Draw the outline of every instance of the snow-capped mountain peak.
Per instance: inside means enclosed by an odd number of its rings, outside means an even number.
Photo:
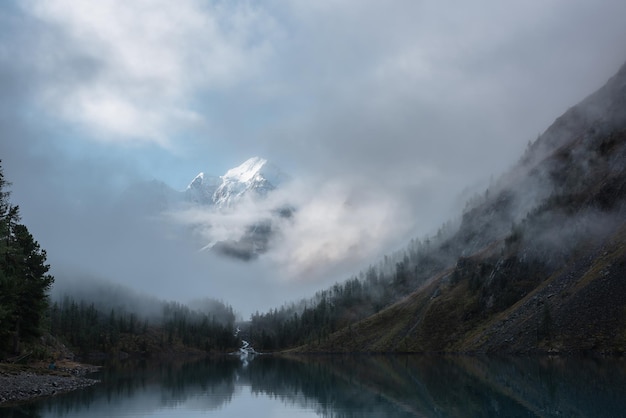
[[[225,175],[221,177],[222,182],[213,195],[213,201],[217,207],[228,207],[244,196],[252,192],[257,196],[265,196],[269,191],[273,190],[289,178],[286,174],[265,159],[258,157],[252,157],[237,167],[227,171]]]
[[[241,182],[247,182],[251,180],[258,174],[259,174],[263,167],[267,164],[267,160],[259,157],[252,157],[237,167],[228,170],[222,178]]]
[[[289,177],[277,167],[265,159],[258,157],[252,157],[237,167],[228,170],[222,178],[225,181],[235,181],[243,183],[249,183],[262,178],[266,180],[276,187],[289,178]]]
[[[184,192],[187,200],[193,202],[203,204],[213,204],[213,195],[218,187],[221,183],[221,179],[219,177],[207,176],[201,171],[190,183]]]
[[[192,189],[200,186],[203,182],[204,177],[204,173],[202,172],[200,172],[190,183],[187,187],[186,190]]]
[[[200,172],[190,183],[185,190],[195,189],[203,186],[206,187],[216,187],[220,185],[221,181],[219,177],[213,176],[205,176],[204,172]]]
[[[260,157],[252,157],[240,165],[229,170],[221,177],[207,176],[202,172],[195,177],[186,188],[185,193],[188,201],[204,204],[213,205],[220,208],[232,206],[245,195],[249,195],[253,198],[266,195],[270,191],[278,187],[290,177],[265,159]]]

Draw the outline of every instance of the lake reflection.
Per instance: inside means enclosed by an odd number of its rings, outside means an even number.
[[[622,359],[508,357],[504,358],[457,356],[315,356],[289,358],[261,355],[244,367],[237,357],[221,357],[189,363],[125,363],[108,365],[98,376],[103,382],[85,390],[0,410],[1,417],[184,417],[206,416],[232,417],[457,417],[506,416],[613,417],[626,416],[626,362]]]

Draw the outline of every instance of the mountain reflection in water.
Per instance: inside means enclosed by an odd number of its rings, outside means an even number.
[[[70,417],[241,416],[268,417],[291,416],[352,417],[435,417],[528,416],[609,417],[624,416],[626,409],[626,360],[613,358],[509,357],[453,356],[406,356],[332,355],[287,357],[260,355],[244,367],[237,357],[228,356],[187,363],[172,362],[161,364],[127,362],[107,365],[100,374],[101,383],[85,390],[11,407],[0,408],[0,417]]]

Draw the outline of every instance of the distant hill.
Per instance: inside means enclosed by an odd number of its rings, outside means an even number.
[[[376,313],[315,340],[299,349],[306,351],[429,352],[625,352],[626,347],[626,70],[626,64],[603,87],[563,114],[528,148],[517,164],[481,195],[469,202],[457,228],[421,253],[421,260],[411,261],[409,275],[420,278],[409,282],[404,298]]]

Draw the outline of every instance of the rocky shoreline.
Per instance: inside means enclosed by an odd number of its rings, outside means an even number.
[[[45,369],[34,367],[17,368],[4,366],[0,368],[0,406],[17,402],[27,401],[35,398],[54,395],[88,387],[99,382],[98,380],[92,379],[85,377],[85,374],[98,370],[92,366],[80,366],[49,371]]]

